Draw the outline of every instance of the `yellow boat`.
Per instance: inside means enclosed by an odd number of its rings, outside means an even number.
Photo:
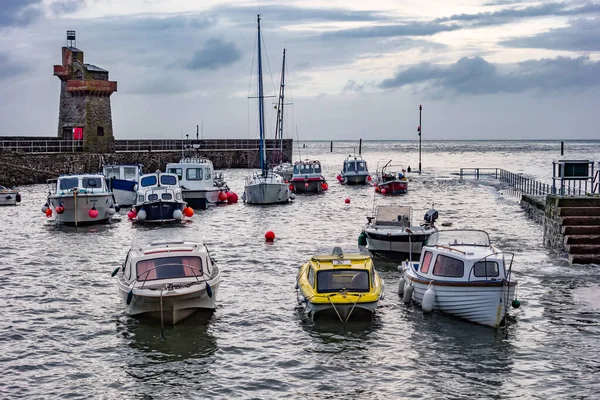
[[[371,254],[365,249],[343,250],[339,247],[334,247],[333,252],[318,252],[306,263],[301,266],[298,273],[296,286],[298,301],[306,313],[313,317],[320,316],[336,316],[345,324],[351,317],[356,318],[362,316],[372,317],[379,302],[384,297],[384,281],[374,268]]]

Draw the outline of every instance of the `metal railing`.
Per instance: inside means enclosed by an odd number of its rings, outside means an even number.
[[[481,177],[490,177],[510,185],[517,190],[524,194],[545,196],[550,194],[557,195],[584,195],[592,193],[600,193],[600,175],[593,182],[581,180],[573,180],[565,179],[561,181],[561,186],[556,187],[551,184],[544,183],[528,177],[499,168],[460,168],[460,179],[467,177],[471,177],[478,179]]]
[[[64,153],[83,152],[83,142],[76,140],[46,139],[40,140],[33,139],[31,140],[0,140],[0,152],[10,152],[33,153]]]

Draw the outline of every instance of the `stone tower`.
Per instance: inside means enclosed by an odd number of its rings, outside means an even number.
[[[109,81],[108,71],[91,64],[84,64],[84,53],[75,47],[75,31],[67,31],[67,46],[62,48],[62,65],[54,65],[54,75],[60,79],[61,83],[58,129],[58,137],[65,140],[76,140],[74,146],[81,150],[91,152],[111,152],[114,148],[114,140],[112,122],[110,99],[111,94],[117,90],[117,81]]]

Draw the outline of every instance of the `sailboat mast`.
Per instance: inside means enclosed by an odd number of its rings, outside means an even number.
[[[286,50],[284,47],[283,52],[283,57],[281,78],[280,91],[280,95],[278,113],[279,114],[277,123],[278,127],[277,133],[279,137],[279,150],[280,158],[279,162],[283,160],[283,130],[284,108],[284,102],[285,80],[285,58]]]
[[[259,147],[260,155],[260,160],[261,170],[264,172],[266,169],[265,161],[266,157],[266,153],[264,137],[264,100],[263,87],[262,70],[261,47],[260,20],[260,14],[257,14],[258,32],[258,37],[257,41],[258,45],[258,89],[259,121],[260,143]]]

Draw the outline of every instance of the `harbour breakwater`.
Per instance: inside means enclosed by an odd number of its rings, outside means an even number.
[[[204,157],[210,159],[216,169],[233,168],[260,168],[259,140],[234,140],[228,139],[204,141],[200,143],[176,141],[118,141],[117,151],[109,153],[68,152],[22,151],[9,151],[5,150],[0,153],[0,182],[5,186],[14,186],[41,183],[63,174],[101,171],[102,164],[142,164],[145,171],[164,170],[167,163],[178,162],[184,153],[187,156]],[[273,139],[265,141],[267,160],[272,160],[280,154],[284,161],[292,158],[293,139],[283,140],[282,152]],[[74,149],[67,145],[64,149]]]

